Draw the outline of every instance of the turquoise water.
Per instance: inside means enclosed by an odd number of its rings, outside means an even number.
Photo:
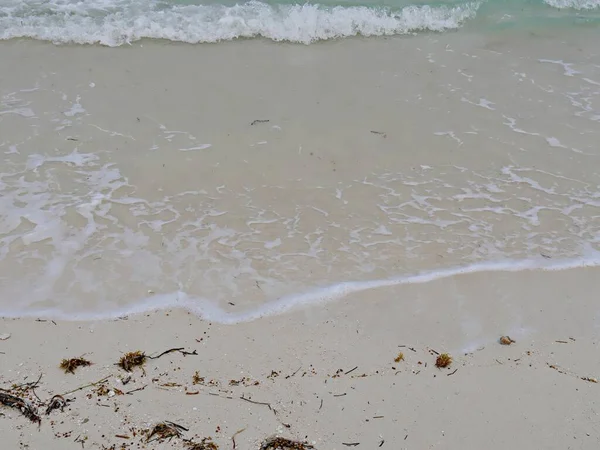
[[[145,38],[163,39],[192,43],[215,42],[240,38],[263,38],[308,44],[316,41],[361,35],[366,36],[399,35],[421,32],[442,32],[458,30],[462,28],[488,31],[499,30],[587,26],[598,27],[600,23],[600,0],[492,0],[484,1],[368,0],[327,0],[317,3],[290,3],[289,0],[236,2],[232,0],[212,1],[190,0],[0,0],[0,40],[25,37],[62,43],[97,44],[117,46]]]

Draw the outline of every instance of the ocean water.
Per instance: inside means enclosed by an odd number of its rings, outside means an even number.
[[[0,291],[0,315],[102,320],[155,309],[182,307],[214,322],[235,323],[339,299],[356,292],[474,274],[542,270],[564,270],[600,266],[600,0],[579,0],[448,2],[354,2],[309,4],[118,0],[0,1]]]
[[[130,43],[145,38],[163,39],[191,43],[204,43],[243,38],[261,37],[278,41],[287,41],[307,44],[323,40],[356,36],[402,35],[421,32],[447,32],[463,27],[488,30],[512,28],[567,27],[575,25],[598,26],[600,17],[600,0],[491,0],[469,1],[452,0],[430,1],[393,0],[377,1],[333,1],[297,3],[286,1],[260,1],[236,2],[228,0],[220,2],[188,0],[1,0],[0,5],[0,39],[26,37],[60,43],[97,44],[116,46]]]

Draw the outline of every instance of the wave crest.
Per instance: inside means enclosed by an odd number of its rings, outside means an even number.
[[[567,9],[588,10],[600,8],[600,0],[543,0],[548,5],[560,9]]]
[[[358,7],[327,7],[311,4],[280,5],[274,6],[254,0],[233,6],[215,5],[193,5],[165,7],[164,3],[144,1],[97,0],[89,2],[75,2],[68,0],[54,0],[54,3],[45,3],[42,11],[30,1],[20,1],[0,10],[0,39],[31,38],[59,43],[98,44],[116,46],[146,38],[164,39],[189,43],[209,43],[240,38],[262,37],[277,41],[286,41],[307,44],[322,40],[356,36],[376,36],[406,34],[421,31],[432,31],[439,32],[458,28],[467,20],[475,16],[480,3],[468,3],[453,7],[443,6],[408,6],[398,11],[381,8]]]

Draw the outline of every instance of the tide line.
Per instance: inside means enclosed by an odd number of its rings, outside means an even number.
[[[10,318],[31,317],[72,321],[99,321],[169,309],[184,309],[207,321],[230,325],[254,321],[263,318],[281,315],[299,309],[338,301],[354,293],[375,289],[395,286],[427,283],[448,278],[478,273],[493,272],[550,271],[561,271],[582,268],[591,268],[600,267],[600,252],[590,248],[583,257],[556,260],[539,258],[482,262],[469,265],[422,272],[384,279],[361,281],[347,281],[313,289],[300,293],[287,295],[265,303],[256,308],[241,312],[231,312],[221,308],[215,300],[193,297],[182,291],[154,295],[122,308],[99,313],[95,312],[71,313],[58,308],[27,310],[0,311],[0,317]]]

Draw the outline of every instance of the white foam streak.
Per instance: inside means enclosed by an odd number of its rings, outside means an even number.
[[[595,9],[600,7],[600,0],[544,0],[547,5],[560,9],[567,9],[588,10]]]
[[[384,8],[357,7],[327,7],[310,4],[283,5],[273,6],[255,0],[234,6],[214,5],[176,5],[166,8],[161,2],[144,0],[133,0],[126,2],[118,0],[99,0],[80,2],[57,0],[46,3],[42,12],[36,2],[13,0],[0,9],[0,39],[6,39],[27,37],[59,43],[100,44],[108,46],[117,46],[146,38],[152,38],[191,43],[214,42],[239,38],[263,37],[277,41],[287,41],[308,44],[316,41],[360,35],[373,36],[404,34],[420,31],[442,31],[458,28],[465,21],[475,16],[480,3],[470,3],[454,7],[438,6],[409,6],[395,12]]]
[[[49,309],[0,311],[0,317],[10,318],[29,317],[76,321],[89,321],[108,320],[131,315],[136,315],[154,311],[172,309],[185,309],[207,321],[230,325],[254,321],[263,318],[281,315],[288,312],[309,306],[322,305],[339,300],[352,294],[373,289],[404,285],[428,283],[448,278],[472,274],[491,272],[558,271],[600,267],[600,252],[589,247],[584,257],[556,260],[536,258],[517,260],[489,261],[464,266],[423,272],[415,274],[376,280],[344,282],[312,290],[302,293],[285,296],[244,312],[234,313],[225,310],[209,299],[193,298],[181,291],[149,297],[139,302],[120,309],[101,313],[69,313],[58,308]]]

